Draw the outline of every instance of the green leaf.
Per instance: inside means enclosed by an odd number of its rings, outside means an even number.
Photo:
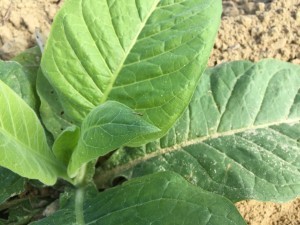
[[[33,108],[37,113],[39,110],[40,104],[40,100],[37,94],[36,87],[36,83],[38,71],[40,67],[41,56],[41,52],[38,46],[35,46],[24,51],[12,59],[12,60],[17,62],[22,65],[23,70],[31,86],[30,86],[32,94],[33,95],[35,99],[35,103]],[[24,85],[22,82],[22,86]]]
[[[17,94],[1,81],[0,82],[0,161],[0,165],[7,168],[24,177],[34,179],[38,179],[44,183],[50,185],[54,184],[58,176],[65,176],[65,168],[59,163],[58,163],[53,154],[48,147],[44,131],[35,113]]]
[[[40,64],[41,56],[41,52],[38,46],[35,46],[35,47],[28,49],[18,55],[11,60],[14,61],[15,61],[22,65],[24,70],[27,75],[29,80],[30,80],[34,87],[35,87],[36,80],[37,74]]]
[[[24,191],[25,191],[25,183],[26,179],[23,178],[16,174],[5,168],[0,167],[0,188],[1,186],[0,193],[0,204],[4,203],[9,198],[19,194]]]
[[[72,127],[67,127],[57,138],[54,143],[52,148],[53,152],[57,158],[67,166],[68,166],[71,156],[78,143],[78,141],[80,137],[80,130],[79,128],[75,126],[70,126]]]
[[[37,91],[41,101],[40,112],[39,110],[43,123],[49,132],[50,131],[54,138],[54,139],[58,138],[59,134],[64,131],[68,127],[74,125],[71,119],[67,117],[62,106],[58,100],[58,96],[56,92],[49,82],[44,76],[41,70],[39,70],[37,80]]]
[[[8,202],[8,204],[3,206],[8,208],[4,212],[8,214],[8,216],[7,220],[3,220],[3,224],[10,225],[26,225],[28,224],[36,218],[42,217],[41,216],[45,206],[45,204],[49,204],[49,202],[45,199],[42,200],[33,196],[27,197],[29,198],[13,199],[13,200]]]
[[[58,98],[58,102],[63,108],[65,113],[78,127],[85,117],[92,109],[108,100],[118,101],[144,115],[144,119],[161,129],[161,133],[154,134],[140,139],[135,145],[160,137],[170,128],[184,111],[191,98],[197,83],[206,65],[220,23],[221,7],[221,0],[214,1],[208,0],[184,0],[180,1],[158,0],[93,0],[87,1],[79,0],[67,1],[56,17],[42,59],[41,67],[46,78],[54,89]]]
[[[125,183],[121,186],[116,187],[101,193],[90,192],[85,194],[83,206],[83,212],[85,224],[90,224],[113,225],[117,224],[128,225],[137,224],[150,225],[177,225],[181,224],[188,225],[224,225],[228,224],[232,225],[236,224],[241,225],[246,224],[232,203],[223,197],[202,190],[190,184],[177,174],[168,172],[164,172],[143,177]],[[50,225],[62,224],[67,225],[76,224],[76,216],[74,212],[74,197],[70,197],[68,203],[62,208],[54,214],[44,220],[33,223],[30,225]]]
[[[16,62],[10,61],[1,61],[0,59],[0,80],[3,82],[16,92],[29,106],[35,110],[37,107],[36,98],[34,88],[31,79],[27,73],[23,66]]]
[[[112,101],[107,101],[90,112],[83,122],[81,129],[81,133],[78,144],[73,153],[71,159],[68,169],[68,173],[70,177],[74,177],[78,169],[84,164],[101,156],[103,156],[112,151],[126,144],[135,139],[139,139],[143,135],[151,133],[156,133],[160,131],[158,128],[147,122],[143,118],[130,108],[120,103]]]
[[[163,170],[174,171],[180,174],[188,180],[206,190],[221,194],[234,201],[245,199],[254,199],[266,201],[287,201],[299,196],[300,190],[300,66],[274,60],[264,60],[258,63],[240,61],[223,64],[212,69],[208,69],[202,77],[194,96],[186,112],[166,136],[161,139],[138,148],[123,148],[117,151],[98,171],[97,181],[99,186],[107,185],[116,177],[123,176],[127,179]]]

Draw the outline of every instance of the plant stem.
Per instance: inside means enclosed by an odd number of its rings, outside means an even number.
[[[84,187],[80,187],[76,190],[75,197],[75,209],[76,221],[76,225],[85,225],[83,210],[84,194]]]
[[[94,162],[90,164],[85,164],[79,169],[78,173],[73,182],[77,189],[76,188],[75,197],[75,209],[76,221],[76,225],[85,225],[83,209],[84,197],[85,191],[87,187],[91,184],[92,176],[90,172],[88,171],[90,170],[89,165],[93,167],[93,172],[94,170],[94,168],[95,162]]]
[[[79,170],[77,175],[74,181],[75,186],[79,187],[78,188],[86,186],[86,180],[87,164],[84,164]]]

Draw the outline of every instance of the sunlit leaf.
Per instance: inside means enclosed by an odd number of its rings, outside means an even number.
[[[191,182],[209,191],[221,194],[234,201],[245,199],[255,199],[267,201],[285,201],[290,200],[300,195],[300,66],[274,60],[264,60],[258,63],[240,61],[223,64],[212,69],[208,69],[202,77],[194,96],[188,108],[182,117],[166,136],[161,139],[135,149],[125,148],[116,151],[110,159],[99,169],[97,181],[99,186],[108,185],[111,180],[120,176],[127,178],[135,177],[159,171],[175,171]]]
[[[144,120],[141,116],[127,106],[117,102],[112,101],[108,101],[91,111],[82,123],[80,137],[77,145],[72,155],[70,163],[68,168],[68,172],[71,177],[75,176],[77,170],[84,164],[101,156],[103,156],[116,149],[131,142],[132,140],[141,138],[143,135],[147,134],[156,133],[160,131],[158,128]]]
[[[47,184],[54,184],[58,176],[65,176],[65,169],[55,158],[48,146],[43,128],[40,123],[39,120],[34,112],[16,93],[0,80],[0,161],[0,165],[7,168],[24,177],[34,179],[38,179]]]
[[[57,100],[53,102],[46,98],[42,98],[42,104],[62,108],[66,118],[73,123],[79,126],[88,113],[93,109],[108,100],[118,101],[144,115],[144,119],[158,127],[162,132],[142,137],[132,144],[136,145],[163,136],[184,111],[190,100],[200,77],[205,68],[219,26],[221,11],[221,0],[184,0],[180,1],[158,0],[92,0],[86,1],[80,0],[66,2],[56,17],[42,58],[41,67],[45,77],[52,87]],[[57,131],[56,127],[49,125],[47,129]],[[38,83],[39,90],[43,90],[43,83]],[[48,120],[47,115],[42,115],[44,120]],[[51,96],[47,92],[47,97]]]

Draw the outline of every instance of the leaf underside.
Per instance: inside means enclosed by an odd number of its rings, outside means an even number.
[[[136,145],[146,141],[153,140],[165,134],[183,112],[191,98],[201,74],[205,68],[214,40],[219,25],[221,12],[221,1],[199,0],[183,0],[179,1],[159,0],[106,0],[93,0],[87,1],[80,0],[66,2],[54,22],[42,59],[41,67],[45,77],[54,90],[57,100],[50,103],[48,99],[42,97],[42,105],[46,107],[45,111],[63,107],[64,118],[79,126],[84,118],[92,109],[108,100],[121,102],[138,112],[143,113],[144,119],[161,129],[159,134],[142,137],[139,142],[131,143]],[[55,128],[48,120],[47,114],[60,116],[55,113],[46,111],[43,119],[48,129],[52,132],[59,132],[59,122]],[[39,83],[38,89],[43,90],[43,84]],[[44,93],[45,97],[52,93]]]
[[[173,171],[180,174],[192,183],[197,185],[206,190],[223,195],[234,201],[246,199],[254,199],[266,201],[285,201],[290,200],[300,195],[300,91],[300,66],[273,60],[264,60],[256,64],[246,61],[240,61],[223,64],[212,69],[208,69],[202,77],[189,107],[181,118],[165,137],[161,139],[138,148],[123,148],[118,150],[98,170],[97,182],[99,187],[106,187],[114,179],[121,176],[128,179],[159,171]]]
[[[0,161],[0,165],[9,169],[22,176],[33,179],[38,179],[46,184],[54,184],[58,176],[63,174],[64,168],[57,162],[49,148],[43,128],[39,121],[39,120],[35,113],[16,93],[0,80]]]
[[[117,224],[128,225],[137,224],[150,225],[196,225],[220,225],[233,224],[241,225],[245,223],[232,203],[223,197],[204,191],[190,184],[178,175],[168,172],[151,175],[136,179],[125,183],[121,186],[107,190],[101,193],[90,192],[85,195],[85,200],[83,205],[83,209],[85,224],[90,224],[113,225]],[[67,225],[76,224],[76,217],[74,211],[74,198],[70,197],[68,202],[56,213],[45,219],[31,224],[32,225],[52,225],[62,224]]]
[[[17,62],[13,61],[1,61],[0,59],[0,80],[4,82],[7,85],[25,101],[29,106],[35,110],[37,109],[37,105],[35,93],[34,88],[34,78],[32,78],[33,74],[27,73],[27,70],[22,65]]]

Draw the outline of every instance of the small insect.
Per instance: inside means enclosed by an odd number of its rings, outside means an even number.
[[[139,112],[134,112],[132,113],[139,116],[143,116],[143,113]]]

